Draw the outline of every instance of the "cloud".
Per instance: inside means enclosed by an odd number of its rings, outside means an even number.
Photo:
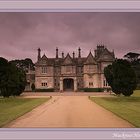
[[[31,58],[35,63],[37,56],[37,49],[39,46],[42,50],[42,56],[45,52],[48,57],[55,57],[55,50],[57,46],[59,49],[59,55],[63,51],[66,53],[70,52],[71,55],[73,51],[77,52],[78,47],[81,47],[83,56],[87,56],[90,50],[93,52],[96,47],[96,45],[100,43],[104,43],[111,51],[114,50],[117,57],[121,57],[130,51],[136,52],[140,52],[140,38],[139,40],[140,32],[140,13],[104,13],[99,13],[95,12],[91,13],[86,13],[80,12],[82,13],[0,13],[0,55],[8,59],[14,59]]]

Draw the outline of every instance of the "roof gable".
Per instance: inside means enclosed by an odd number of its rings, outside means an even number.
[[[96,61],[93,56],[91,52],[90,52],[86,59],[84,64],[96,64]]]
[[[69,52],[62,63],[62,65],[69,65],[74,64],[74,62],[69,54]]]
[[[106,47],[99,57],[98,60],[103,61],[113,61],[114,60],[114,56],[113,53],[109,52],[107,48]]]

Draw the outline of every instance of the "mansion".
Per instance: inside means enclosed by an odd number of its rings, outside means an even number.
[[[112,63],[115,59],[114,51],[110,51],[103,45],[97,45],[96,51],[95,49],[94,52],[94,56],[91,51],[89,53],[87,57],[82,57],[81,54],[81,50],[79,47],[78,52],[78,56],[75,55],[75,52],[72,53],[72,57],[69,53],[65,56],[63,52],[62,53],[61,58],[59,55],[59,51],[57,47],[56,50],[56,54],[55,58],[48,58],[45,54],[41,57],[41,50],[39,47],[38,52],[37,62],[35,64],[35,71],[33,71],[29,70],[27,74],[27,79],[28,85],[25,90],[31,90],[31,85],[34,83],[36,89],[53,89],[56,91],[78,91],[84,88],[107,88],[109,87],[104,76],[104,68],[108,65]]]

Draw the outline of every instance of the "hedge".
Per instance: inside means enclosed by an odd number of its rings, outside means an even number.
[[[35,89],[35,92],[54,92],[54,88],[49,88],[47,89]]]
[[[80,91],[89,92],[104,92],[105,90],[110,91],[112,89],[110,88],[83,88],[79,90],[82,90]]]

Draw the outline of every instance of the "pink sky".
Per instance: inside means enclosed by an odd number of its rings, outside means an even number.
[[[42,55],[45,53],[47,57],[55,57],[55,50],[58,46],[60,57],[63,50],[65,54],[69,52],[71,55],[74,50],[77,56],[78,51],[78,47],[81,47],[82,56],[86,57],[91,49],[93,54],[97,44],[105,44],[106,47],[112,51],[113,49],[117,57],[123,57],[126,53],[130,52],[135,52],[140,53],[140,13],[94,13],[96,12],[90,13],[84,13],[79,13],[0,13],[0,56],[9,59],[9,60],[14,59],[18,59],[31,58],[35,62],[37,58],[37,48],[40,47],[42,51]]]

